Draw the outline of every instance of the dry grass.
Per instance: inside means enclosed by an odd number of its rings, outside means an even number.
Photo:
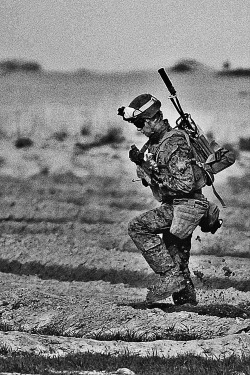
[[[161,358],[157,356],[157,352],[148,357],[142,358],[138,356],[132,355],[127,351],[124,355],[114,356],[110,354],[94,354],[90,353],[82,354],[72,354],[65,357],[44,357],[41,355],[16,353],[12,353],[8,348],[3,347],[1,350],[0,372],[23,373],[31,373],[45,375],[60,375],[58,374],[68,375],[73,374],[77,375],[81,371],[101,371],[114,372],[121,368],[127,368],[139,375],[169,375],[209,375],[244,374],[246,375],[250,373],[250,358],[243,358],[234,357],[218,359],[209,359],[209,353],[207,358],[203,358],[191,355],[180,356],[176,358]]]
[[[160,332],[150,332],[146,330],[128,330],[130,329],[117,330],[116,332],[105,330],[101,330],[92,334],[90,338],[101,341],[117,341],[119,340],[127,342],[146,342],[158,340],[166,340],[185,341],[196,340],[201,339],[201,335],[196,334],[192,332],[186,332],[176,329],[174,325],[164,330],[164,333]]]

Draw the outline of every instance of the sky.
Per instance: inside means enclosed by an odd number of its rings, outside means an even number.
[[[82,69],[87,69],[101,71],[124,71],[168,67],[183,59],[193,59],[219,70],[227,59],[233,68],[250,67],[250,0],[111,0],[0,0],[0,60],[16,58],[37,61],[46,69],[68,71]]]

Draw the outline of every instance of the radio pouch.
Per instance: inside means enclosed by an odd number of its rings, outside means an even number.
[[[211,202],[209,202],[209,208],[206,213],[201,220],[199,224],[200,227],[202,232],[210,232],[213,234],[222,226],[223,220],[219,218],[220,211],[218,207],[215,203]]]

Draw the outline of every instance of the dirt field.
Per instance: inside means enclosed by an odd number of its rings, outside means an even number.
[[[114,355],[128,353],[147,357],[156,353],[160,357],[172,357],[188,353],[216,359],[233,356],[250,356],[250,280],[249,195],[250,189],[249,172],[250,158],[248,152],[240,152],[236,164],[216,177],[216,188],[227,203],[227,209],[220,209],[223,226],[215,235],[205,234],[196,229],[193,236],[190,265],[192,278],[197,290],[198,306],[174,306],[171,298],[147,307],[142,303],[146,295],[148,284],[154,280],[154,274],[129,238],[127,232],[128,221],[138,214],[157,205],[148,189],[142,187],[140,182],[132,182],[136,177],[134,167],[128,160],[128,149],[135,142],[139,147],[146,141],[130,127],[123,128],[116,115],[117,107],[128,103],[130,98],[143,92],[151,92],[162,100],[167,94],[156,74],[142,73],[100,76],[82,72],[82,76],[53,74],[1,76],[0,119],[0,228],[0,351],[34,353],[50,356],[64,356],[71,353],[110,353]],[[183,104],[204,129],[219,137],[218,141],[231,142],[237,147],[240,136],[249,137],[249,77],[236,79],[217,77],[214,73],[203,69],[192,74],[182,75],[175,74],[172,78]],[[100,146],[100,136],[118,128],[119,141]],[[14,143],[22,136],[31,138],[33,144],[30,148],[17,148]],[[169,104],[166,113],[171,122],[177,117]],[[208,198],[218,203],[210,188],[204,190]],[[89,147],[92,142],[99,142],[98,147]]]
[[[71,171],[49,173],[45,171],[23,179],[7,175],[3,165],[1,180],[1,198],[0,277],[1,281],[0,304],[1,320],[0,347],[6,347],[13,351],[24,351],[50,355],[63,355],[76,352],[122,353],[127,350],[145,356],[156,351],[159,356],[189,353],[214,356],[249,355],[250,303],[249,210],[247,178],[247,161],[231,168],[239,176],[228,185],[226,177],[222,178],[218,187],[228,203],[228,208],[222,211],[224,226],[214,235],[204,234],[196,230],[193,237],[193,250],[191,260],[192,278],[197,288],[199,305],[195,306],[174,307],[171,298],[147,308],[140,302],[145,298],[147,284],[153,280],[154,275],[127,235],[127,224],[130,218],[156,205],[147,189],[141,187],[139,182],[131,183],[135,171],[127,159],[127,143],[118,146],[96,148],[80,154],[71,166]],[[39,149],[20,150],[19,164],[23,159],[29,165],[29,161]],[[237,182],[241,187],[240,178],[244,180],[244,188],[237,189]],[[80,163],[82,174],[79,178]]]

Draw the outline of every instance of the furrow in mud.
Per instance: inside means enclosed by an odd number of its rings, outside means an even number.
[[[49,261],[44,264],[37,261],[30,261],[22,263],[21,261],[13,259],[7,260],[9,259],[0,258],[0,272],[6,273],[10,273],[18,275],[35,275],[42,279],[46,280],[53,279],[61,281],[81,281],[86,282],[91,281],[100,280],[114,284],[118,284],[122,283],[131,286],[135,286],[146,287],[148,283],[152,280],[153,275],[148,275],[139,271],[135,271],[115,269],[90,268],[80,264],[75,267],[72,267],[68,265],[60,265]]]

